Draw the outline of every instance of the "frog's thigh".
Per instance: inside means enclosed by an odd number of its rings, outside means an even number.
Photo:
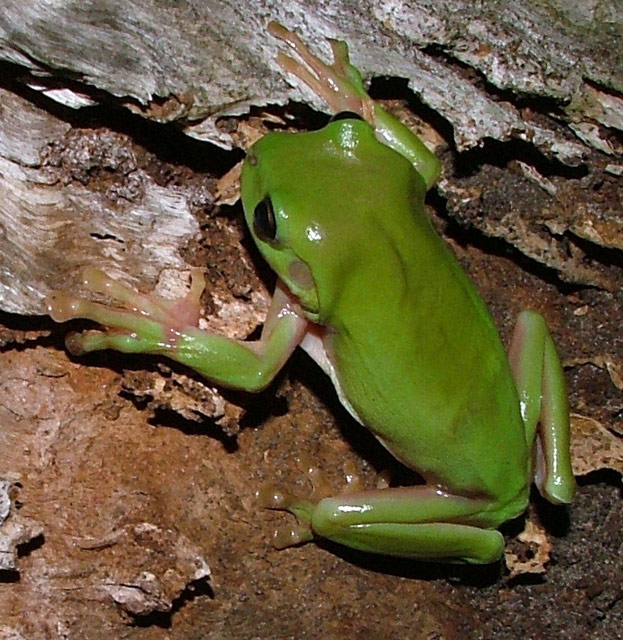
[[[535,481],[540,492],[549,501],[557,504],[570,502],[575,490],[575,483],[570,460],[570,431],[568,401],[562,365],[543,316],[533,311],[523,311],[518,318],[509,354],[509,358],[520,400],[522,416],[525,424],[527,445],[531,449],[536,438],[536,460]]]
[[[318,503],[311,516],[311,526],[316,535],[364,551],[427,560],[439,560],[475,563],[488,563],[496,561],[503,554],[504,538],[498,531],[479,527],[486,521],[486,513],[494,506],[488,502],[449,495],[428,487],[401,487],[326,498]]]

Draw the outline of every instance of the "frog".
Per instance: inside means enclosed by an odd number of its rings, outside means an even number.
[[[82,317],[99,323],[100,328],[67,336],[66,345],[74,355],[108,348],[126,353],[160,354],[191,368],[214,384],[256,393],[266,388],[300,346],[331,380],[342,406],[394,456],[421,477],[422,484],[386,486],[298,498],[284,491],[269,491],[264,505],[292,512],[299,523],[281,536],[281,547],[322,539],[360,551],[432,562],[490,564],[502,557],[506,543],[498,527],[526,512],[532,482],[547,501],[559,505],[570,504],[576,488],[570,458],[569,410],[563,367],[544,317],[534,309],[520,312],[507,354],[486,303],[430,220],[424,198],[440,176],[441,162],[410,128],[368,95],[362,74],[350,61],[348,46],[344,41],[330,40],[334,61],[326,63],[313,54],[298,35],[273,21],[267,31],[283,44],[276,63],[326,102],[335,116],[321,129],[310,131],[272,130],[250,146],[241,171],[241,200],[250,237],[278,278],[259,339],[239,340],[198,328],[204,284],[201,268],[192,268],[189,291],[175,302],[139,293],[95,268],[85,270],[83,286],[112,300],[109,305],[55,290],[46,299],[46,310],[57,323]]]

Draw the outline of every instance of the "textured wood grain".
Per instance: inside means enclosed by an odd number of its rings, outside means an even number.
[[[621,362],[623,152],[622,14],[618,3],[601,0],[473,0],[222,2],[211,0],[3,0],[0,12],[0,310],[23,314],[43,314],[42,299],[51,287],[80,292],[81,267],[96,266],[143,289],[183,287],[189,264],[202,265],[209,280],[203,321],[219,333],[244,338],[263,322],[269,278],[245,238],[239,210],[215,206],[216,180],[240,161],[245,144],[271,126],[316,127],[322,120],[299,103],[323,110],[321,102],[275,67],[277,44],[265,31],[269,19],[281,20],[326,58],[328,36],[347,40],[354,60],[386,103],[432,142],[444,165],[443,177],[430,199],[439,226],[490,306],[505,339],[518,310],[529,306],[545,313],[565,363],[572,407],[606,436],[596,439],[576,428],[574,450],[590,462],[577,470],[620,469],[611,453],[622,429]],[[0,314],[0,547],[11,576],[0,575],[0,638],[215,638],[417,638],[619,637],[622,533],[619,479],[581,487],[566,532],[564,512],[539,506],[556,535],[546,581],[509,581],[495,570],[443,569],[311,545],[282,552],[271,550],[270,533],[288,517],[260,510],[253,496],[265,480],[306,496],[307,484],[294,460],[307,450],[340,488],[345,460],[373,487],[376,469],[401,470],[341,412],[325,380],[316,380],[307,360],[297,357],[264,395],[224,394],[164,360],[107,353],[72,359],[61,349],[63,327]],[[531,552],[516,540],[509,527],[509,551],[521,560]],[[220,182],[232,204],[237,178]]]
[[[623,66],[619,44],[623,17],[606,6],[587,2],[530,2],[478,4],[456,0],[437,2],[268,2],[253,5],[212,1],[162,2],[138,1],[58,2],[6,0],[0,18],[0,60],[7,62],[2,75],[9,83],[1,98],[0,158],[5,199],[0,204],[3,257],[0,267],[0,309],[35,313],[48,286],[62,285],[66,275],[90,261],[113,271],[153,278],[165,266],[184,267],[179,252],[196,229],[183,190],[152,184],[148,176],[130,166],[127,176],[133,183],[128,201],[52,174],[44,150],[61,143],[76,121],[45,106],[48,98],[77,110],[93,104],[118,105],[160,122],[176,121],[189,135],[226,147],[234,143],[226,130],[214,126],[220,116],[246,112],[251,105],[305,101],[322,108],[315,96],[283,76],[274,63],[277,45],[264,29],[269,19],[279,19],[300,33],[310,46],[327,56],[326,36],[348,40],[354,62],[368,75],[385,75],[407,79],[416,96],[452,127],[452,142],[458,151],[476,149],[491,140],[520,142],[562,165],[594,167],[594,148],[609,158],[610,175],[617,175],[623,163],[620,139],[609,134],[623,124]],[[471,221],[488,235],[503,237],[531,257],[561,271],[566,279],[609,287],[613,281],[585,270],[583,253],[571,264],[556,240],[548,241],[529,228],[527,234],[507,233],[508,225]],[[621,222],[611,212],[584,206],[582,215],[572,223],[575,235],[604,246],[616,246]],[[440,184],[454,214],[467,219],[463,186],[449,179]],[[550,214],[536,226],[564,233],[568,222],[555,206],[543,206]],[[43,94],[38,108],[10,93],[11,83],[21,83]],[[539,167],[523,162],[525,176],[553,194],[556,189]],[[97,154],[87,152],[89,169],[98,164]],[[539,104],[537,116],[523,104]],[[63,257],[61,264],[50,264],[54,253]]]

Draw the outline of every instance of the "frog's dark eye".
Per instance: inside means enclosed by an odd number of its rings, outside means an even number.
[[[272,203],[269,196],[255,206],[253,224],[253,229],[257,237],[261,240],[267,242],[271,242],[275,240],[276,234],[276,222]]]
[[[351,119],[360,120],[364,119],[357,113],[350,111],[343,111],[334,115],[330,118],[330,122],[333,122],[341,120]]]

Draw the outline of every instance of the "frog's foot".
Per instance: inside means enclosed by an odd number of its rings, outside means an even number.
[[[296,517],[297,523],[291,526],[282,526],[275,530],[273,536],[273,545],[278,549],[282,549],[311,541],[314,537],[310,522],[315,506],[314,502],[297,497],[280,489],[271,483],[266,483],[257,491],[256,496],[261,507],[276,510],[290,511]]]
[[[311,517],[317,503],[332,493],[331,487],[323,474],[307,454],[301,454],[296,460],[297,465],[304,474],[311,485],[313,491],[305,498],[301,498],[279,488],[272,483],[265,483],[256,494],[260,505],[264,508],[287,511],[295,515],[297,521],[296,525],[279,527],[273,534],[273,544],[276,548],[281,549],[311,541],[314,536],[310,525]]]
[[[273,534],[273,543],[276,548],[281,549],[311,541],[315,537],[311,525],[311,518],[317,504],[322,500],[336,494],[326,477],[306,454],[301,454],[296,461],[298,466],[308,479],[312,487],[311,493],[305,498],[300,498],[281,489],[270,483],[266,483],[257,493],[258,502],[264,508],[287,511],[295,515],[297,521],[296,525],[279,527]],[[364,491],[363,483],[354,463],[347,461],[344,465],[345,484],[337,495],[344,495],[355,494]],[[378,489],[386,488],[389,484],[387,474],[379,474],[377,484]]]
[[[374,103],[366,93],[361,74],[349,61],[348,47],[345,42],[330,40],[334,59],[333,64],[327,65],[314,56],[297,34],[293,33],[277,22],[271,22],[268,26],[269,33],[283,42],[299,57],[300,63],[284,53],[278,53],[277,61],[283,70],[296,76],[306,84],[319,96],[324,99],[333,112],[349,111],[357,114],[372,124],[374,116]]]
[[[45,303],[48,313],[57,323],[79,318],[90,319],[102,325],[106,330],[87,331],[81,334],[70,334],[66,341],[68,349],[75,354],[110,348],[126,352],[165,352],[174,346],[184,328],[197,326],[201,307],[200,299],[206,284],[199,268],[191,269],[191,284],[187,295],[178,300],[169,300],[140,293],[111,278],[98,269],[88,268],[83,273],[83,284],[91,292],[103,295],[114,301],[114,305],[107,305],[72,296],[64,292],[54,291],[47,296]]]
[[[182,298],[174,301],[143,295],[115,281],[98,270],[88,270],[85,275],[85,284],[91,291],[106,295],[115,301],[113,305],[96,303],[57,292],[50,295],[46,301],[48,313],[59,322],[75,318],[86,318],[99,323],[104,329],[67,337],[67,347],[74,353],[82,353],[103,349],[111,349],[127,353],[147,353],[166,356],[190,368],[216,384],[252,392],[266,389],[306,333],[308,324],[282,283],[278,282],[260,339],[253,341],[239,340],[198,328],[200,300],[205,284],[199,269],[192,269],[190,291]]]
[[[354,478],[349,482],[347,492],[318,499],[315,486],[310,498],[302,499],[267,485],[257,493],[264,507],[289,511],[297,517],[297,524],[292,527],[282,527],[275,532],[273,542],[278,549],[309,541],[315,538],[323,538],[363,551],[423,560],[477,563],[496,562],[503,553],[504,539],[498,531],[491,529],[504,519],[498,515],[495,503],[448,494],[437,487],[424,486],[389,488],[378,488],[371,491],[357,491],[358,480]],[[323,488],[319,495],[327,493]]]

